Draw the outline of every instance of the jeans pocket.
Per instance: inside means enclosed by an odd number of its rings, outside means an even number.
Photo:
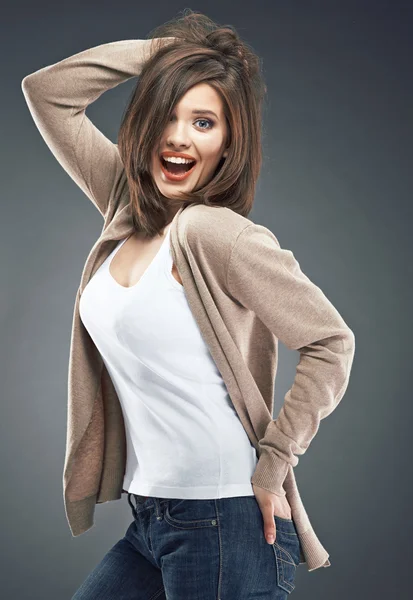
[[[175,528],[185,529],[189,529],[207,527],[216,527],[218,522],[216,506],[214,500],[180,499],[171,499],[166,503],[164,513],[165,521]]]
[[[276,540],[273,545],[276,560],[277,570],[277,580],[278,586],[289,593],[293,591],[295,587],[296,568],[300,563],[300,543],[296,528],[293,520],[285,519],[275,516],[276,526]]]
[[[275,554],[277,574],[277,583],[278,587],[289,593],[293,591],[295,587],[296,570],[297,566],[290,554],[278,541],[275,541],[272,546]],[[278,532],[277,537],[278,539]]]

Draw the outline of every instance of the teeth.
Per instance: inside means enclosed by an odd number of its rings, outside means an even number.
[[[179,164],[188,164],[196,161],[191,160],[178,157],[166,157],[162,156],[163,160],[174,163]]]

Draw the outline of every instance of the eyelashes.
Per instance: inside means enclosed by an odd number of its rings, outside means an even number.
[[[200,121],[203,122],[207,123],[210,125],[207,127],[198,127],[202,130],[208,130],[212,129],[215,125],[215,123],[212,119],[206,118],[199,118],[194,121],[196,123]],[[175,117],[173,116],[171,116],[170,121],[172,121]]]
[[[203,121],[209,123],[210,127],[206,128],[202,127],[201,129],[212,129],[213,125],[214,127],[214,122],[212,120],[208,119],[200,118],[201,119],[197,119],[195,122],[199,121]]]

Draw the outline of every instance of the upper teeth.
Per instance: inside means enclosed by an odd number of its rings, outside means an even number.
[[[163,156],[162,158],[166,161],[172,162],[177,164],[184,163],[189,164],[187,163],[195,162],[192,160],[179,157],[167,157]]]

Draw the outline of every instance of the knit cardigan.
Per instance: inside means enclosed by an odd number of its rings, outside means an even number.
[[[320,288],[303,273],[293,252],[282,248],[272,231],[225,207],[198,204],[182,206],[175,215],[170,230],[171,253],[181,278],[188,303],[203,337],[222,376],[233,404],[259,460],[250,482],[281,496],[286,494],[300,541],[300,563],[306,563],[308,571],[330,566],[329,555],[315,533],[300,496],[294,472],[299,456],[305,453],[318,430],[320,422],[336,408],[347,388],[355,350],[355,335]],[[150,40],[124,40],[104,44],[88,49],[28,75],[22,80],[22,90],[34,122],[53,155],[100,212],[104,220],[103,230],[86,259],[75,300],[71,333],[68,375],[68,404],[66,450],[63,477],[63,493],[66,515],[72,535],[77,536],[94,526],[95,504],[121,499],[126,460],[126,435],[120,402],[101,356],[79,317],[79,300],[88,282],[119,241],[134,232],[127,179],[117,146],[104,136],[86,116],[86,108],[104,92],[139,74],[148,54]],[[277,418],[273,419],[274,393],[279,341],[300,353],[295,378]]]

